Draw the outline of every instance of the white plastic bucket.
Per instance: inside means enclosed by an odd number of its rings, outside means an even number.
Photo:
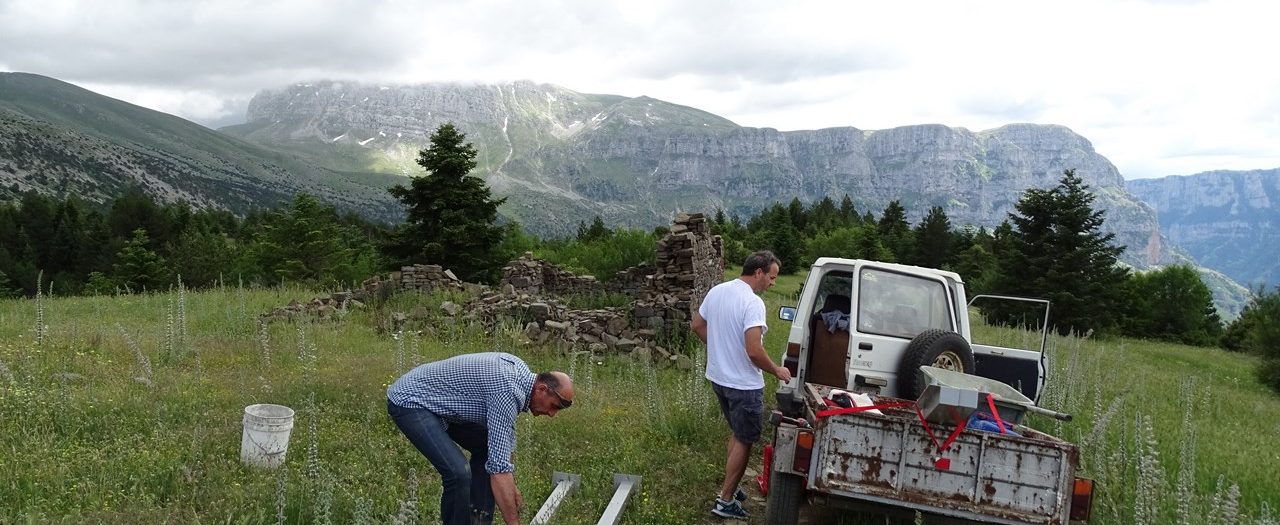
[[[276,468],[284,462],[291,430],[293,426],[294,410],[286,406],[271,404],[254,404],[246,407],[244,411],[241,451],[241,460],[245,465],[269,468]]]

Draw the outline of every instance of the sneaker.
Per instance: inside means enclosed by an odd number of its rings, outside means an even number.
[[[733,499],[739,502],[745,502],[747,498],[746,492],[742,488],[737,488],[733,496]]]
[[[749,515],[742,506],[740,502],[736,500],[728,502],[724,502],[717,497],[711,513],[721,517],[742,520],[749,520]]]

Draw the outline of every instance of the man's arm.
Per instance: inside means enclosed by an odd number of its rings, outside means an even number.
[[[522,496],[515,483],[513,473],[508,472],[489,475],[492,492],[496,503],[502,514],[504,520],[507,525],[519,525],[519,511],[523,504]]]
[[[489,398],[487,410],[488,449],[489,455],[486,465],[486,470],[489,475],[492,493],[507,525],[519,524],[519,510],[523,503],[522,496],[514,481],[514,455],[516,442],[515,427],[518,400],[508,395],[494,395]]]
[[[708,326],[706,321],[698,312],[694,312],[691,328],[703,343],[707,344],[707,328]]]
[[[781,382],[785,383],[791,381],[791,376],[790,372],[787,368],[776,365],[767,354],[762,342],[763,331],[762,327],[756,326],[747,329],[744,335],[747,354],[753,364],[764,371],[775,375]]]

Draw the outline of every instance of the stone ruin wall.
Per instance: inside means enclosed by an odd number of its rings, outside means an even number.
[[[590,351],[640,352],[659,359],[665,358],[687,364],[682,356],[673,355],[659,343],[671,336],[688,337],[691,315],[709,289],[723,280],[721,238],[712,235],[704,214],[678,214],[669,233],[655,244],[655,265],[639,265],[617,273],[609,283],[602,283],[592,276],[580,276],[547,261],[535,259],[530,252],[506,265],[498,290],[462,282],[452,272],[437,265],[412,265],[390,274],[386,280],[377,275],[366,280],[358,290],[275,309],[262,318],[292,318],[305,313],[326,317],[374,298],[384,298],[402,289],[426,293],[444,289],[457,290],[476,288],[480,293],[462,306],[446,301],[441,307],[443,315],[492,325],[505,318],[523,322],[524,333],[532,342],[543,344],[553,343]],[[632,298],[630,306],[587,310],[570,309],[555,298],[573,295],[589,295],[606,292],[624,293]],[[400,322],[413,318],[430,319],[430,312],[416,311],[413,316],[397,315]]]

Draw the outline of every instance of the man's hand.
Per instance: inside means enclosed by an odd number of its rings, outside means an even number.
[[[792,378],[790,371],[784,366],[776,366],[773,373],[777,377],[780,382],[785,383],[789,382]]]
[[[513,473],[490,474],[490,484],[498,507],[502,514],[504,520],[507,525],[519,525],[519,510],[523,505],[523,498],[514,481]]]

